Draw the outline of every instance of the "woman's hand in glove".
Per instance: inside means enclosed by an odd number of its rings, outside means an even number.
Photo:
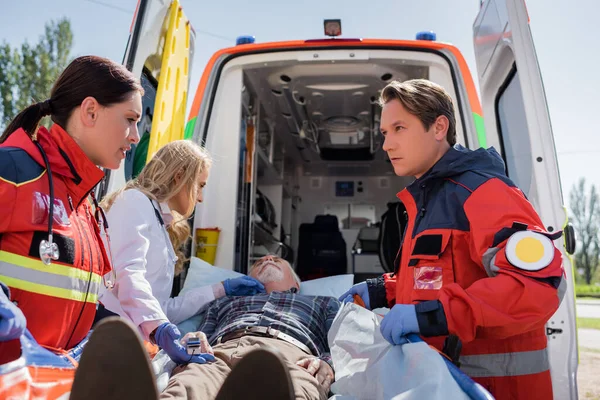
[[[24,332],[26,327],[26,319],[23,313],[15,304],[11,302],[8,296],[4,291],[4,288],[8,293],[8,290],[3,284],[0,290],[0,341],[6,341],[19,338]]]
[[[247,276],[243,276],[236,278],[228,279],[223,282],[224,289],[227,296],[245,296],[254,295],[258,293],[264,293],[265,289],[263,284],[257,280],[251,277]]]
[[[171,323],[165,322],[157,328],[154,337],[156,344],[164,350],[171,359],[173,361],[178,364],[196,363],[203,364],[211,361],[215,361],[215,357],[209,353],[201,353],[193,355],[188,354],[185,347],[180,343],[181,334],[177,326]]]

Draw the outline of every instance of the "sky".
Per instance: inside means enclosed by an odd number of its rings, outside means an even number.
[[[472,39],[472,26],[479,10],[479,0],[377,0],[373,1],[357,0],[257,0],[250,2],[239,0],[204,1],[200,0],[181,0],[182,5],[196,32],[196,45],[189,90],[193,93],[208,59],[219,49],[233,45],[237,36],[251,34],[260,42],[296,39],[322,38],[323,18],[341,18],[343,37],[413,39],[417,31],[430,30],[436,31],[438,40],[451,43],[460,48],[476,80],[476,68]],[[598,116],[600,81],[600,52],[597,44],[600,31],[597,16],[600,12],[600,3],[596,0],[553,0],[552,4],[546,0],[528,0],[527,5],[532,33],[544,82],[558,157],[564,200],[566,205],[571,187],[582,177],[600,188],[600,134],[594,122]],[[17,47],[24,41],[37,42],[46,22],[63,17],[70,19],[74,35],[73,56],[94,54],[122,61],[137,0],[0,0],[3,4],[0,16],[0,40]]]

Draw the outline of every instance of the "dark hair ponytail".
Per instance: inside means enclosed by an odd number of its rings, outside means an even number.
[[[82,56],[73,60],[59,76],[52,89],[50,99],[29,106],[19,113],[9,124],[0,138],[0,143],[4,142],[11,134],[20,128],[24,129],[30,137],[34,135],[41,120],[45,116],[51,115],[51,120],[65,129],[68,121],[74,109],[80,105],[86,97],[94,97],[100,105],[106,107],[124,101],[129,93],[133,91],[138,91],[143,94],[143,89],[138,79],[122,65],[105,58],[94,56]]]
[[[31,136],[35,131],[42,118],[48,115],[51,115],[50,100],[34,104],[29,106],[19,113],[10,123],[0,138],[0,143],[3,143],[10,134],[20,128],[22,128]]]

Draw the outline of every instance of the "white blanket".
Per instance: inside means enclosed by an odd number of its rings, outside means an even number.
[[[452,377],[440,355],[423,342],[394,346],[385,340],[380,332],[380,324],[382,317],[353,303],[346,303],[340,310],[328,334],[328,338],[335,370],[335,381],[331,389],[335,396],[331,399],[342,400],[358,400],[363,399],[374,400],[441,399],[469,399]]]
[[[161,393],[167,386],[168,382],[173,370],[176,366],[176,363],[171,360],[164,350],[160,350],[155,356],[152,361],[152,367],[154,371],[156,379],[158,392]]]

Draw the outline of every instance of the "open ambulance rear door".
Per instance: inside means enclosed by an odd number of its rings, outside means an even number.
[[[107,193],[122,187],[160,147],[171,141],[184,138],[185,114],[189,84],[189,78],[195,38],[195,34],[178,0],[139,0],[133,18],[123,63],[136,76],[140,78],[145,91],[142,102],[143,110],[142,119],[138,125],[141,141],[127,155],[119,170],[105,172],[107,176],[99,190],[99,198]]]
[[[557,399],[577,399],[576,375],[578,358],[573,269],[568,254],[574,251],[574,240],[572,227],[567,224],[567,215],[563,205],[557,159],[548,109],[543,85],[529,24],[529,19],[524,0],[485,0],[474,24],[474,43],[483,112],[488,145],[493,146],[502,153],[510,177],[525,193],[538,212],[548,231],[564,229],[563,239],[559,239],[556,244],[563,254],[564,265],[568,283],[565,296],[558,310],[547,325],[549,353],[554,394]]]

